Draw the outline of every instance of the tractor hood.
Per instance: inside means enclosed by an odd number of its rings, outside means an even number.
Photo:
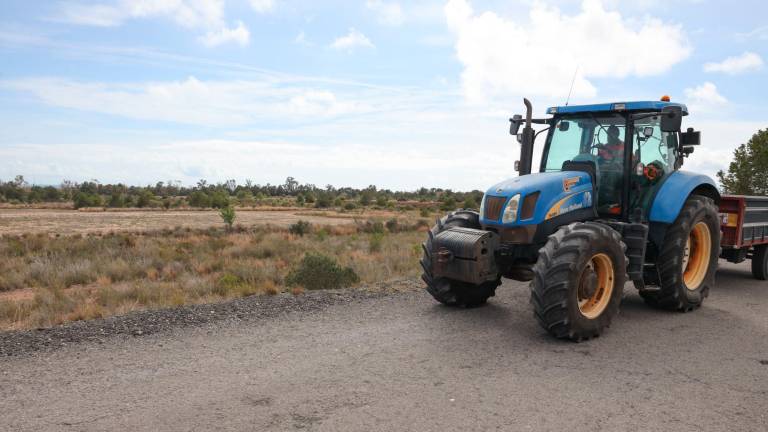
[[[562,171],[558,172],[537,173],[512,178],[496,184],[487,190],[483,199],[483,207],[481,213],[481,224],[486,225],[530,225],[537,224],[572,211],[592,207],[592,181],[589,173],[578,171]],[[502,217],[510,203],[518,194],[517,203],[518,210],[516,217],[504,221]]]

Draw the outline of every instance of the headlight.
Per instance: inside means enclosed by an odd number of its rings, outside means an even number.
[[[484,197],[482,197],[479,211],[480,217],[483,218],[485,217],[485,195],[482,196]]]
[[[502,223],[506,223],[515,222],[517,219],[520,198],[520,194],[515,194],[509,201],[504,211],[502,219]]]

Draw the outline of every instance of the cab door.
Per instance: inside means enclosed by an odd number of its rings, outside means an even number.
[[[677,139],[676,134],[661,131],[659,115],[633,120],[632,134],[633,150],[630,169],[629,214],[633,215],[638,207],[642,210],[643,217],[647,219],[653,199],[656,192],[666,178],[674,171],[677,147]]]

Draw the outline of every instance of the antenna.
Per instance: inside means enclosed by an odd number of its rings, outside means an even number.
[[[568,94],[567,99],[565,103],[565,107],[569,105],[569,101],[571,96],[576,77],[579,69],[578,65],[574,73],[570,87]]]

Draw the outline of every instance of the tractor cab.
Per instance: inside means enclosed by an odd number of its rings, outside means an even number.
[[[670,174],[680,167],[684,155],[690,154],[692,149],[682,149],[679,144],[678,133],[680,126],[680,117],[689,114],[685,105],[663,101],[601,104],[596,105],[553,107],[547,110],[553,117],[547,120],[549,127],[543,151],[539,172],[557,172],[571,170],[585,170],[593,174],[597,214],[601,217],[628,219],[647,219],[651,201],[658,188]],[[693,140],[686,135],[696,133],[692,131],[683,133],[689,146]],[[675,121],[668,121],[671,115]]]

